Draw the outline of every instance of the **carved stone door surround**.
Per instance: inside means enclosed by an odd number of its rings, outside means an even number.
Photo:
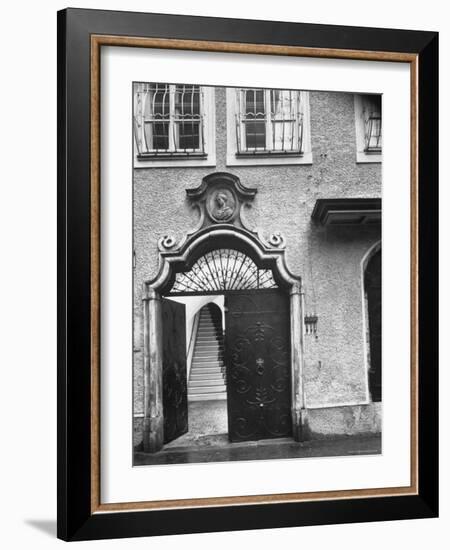
[[[174,286],[177,274],[189,271],[198,259],[209,252],[223,248],[230,248],[248,256],[260,270],[271,270],[276,285],[289,295],[290,333],[291,411],[292,434],[295,440],[302,441],[305,435],[306,412],[304,398],[303,369],[304,356],[303,349],[303,307],[301,278],[292,274],[287,267],[285,257],[285,240],[281,234],[274,232],[266,238],[259,229],[249,229],[244,216],[244,207],[250,207],[258,189],[245,187],[235,175],[219,172],[206,176],[199,187],[185,190],[192,207],[199,210],[199,222],[195,228],[187,232],[179,243],[172,235],[164,235],[159,240],[160,269],[155,278],[145,282],[143,299],[144,319],[144,452],[157,452],[164,444],[163,385],[162,312],[161,302],[162,296],[169,294]]]

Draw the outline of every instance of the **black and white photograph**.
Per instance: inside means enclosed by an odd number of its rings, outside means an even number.
[[[444,214],[450,193],[450,167],[446,160],[450,139],[445,122],[450,115],[450,36],[443,2],[403,4],[380,0],[370,7],[356,0],[311,2],[173,1],[158,4],[133,0],[79,0],[71,8],[60,0],[38,3],[27,0],[4,5],[2,77],[2,303],[2,549],[54,550],[65,542],[83,542],[83,550],[144,550],[277,549],[358,550],[446,548],[450,533],[450,452],[449,347],[445,345],[449,324],[445,304],[450,302],[449,215]]]
[[[248,87],[205,86],[197,83],[155,82],[133,82],[131,97],[133,121],[133,218],[133,352],[133,466],[364,455],[382,453],[382,110],[382,94]]]

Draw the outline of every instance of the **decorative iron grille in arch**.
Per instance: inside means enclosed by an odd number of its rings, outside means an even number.
[[[229,248],[213,250],[200,257],[188,272],[177,273],[173,287],[171,292],[219,292],[231,290],[258,289],[277,288],[271,269],[259,269],[251,258],[239,251]]]

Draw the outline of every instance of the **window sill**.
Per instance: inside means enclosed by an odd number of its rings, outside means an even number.
[[[138,169],[143,168],[163,168],[180,167],[215,166],[216,164],[215,154],[199,153],[191,153],[187,154],[173,153],[169,154],[147,155],[136,155],[134,158],[134,168]]]
[[[255,166],[264,165],[307,165],[312,164],[312,152],[307,152],[300,154],[296,153],[270,152],[254,151],[256,152],[242,153],[237,153],[227,154],[227,166],[238,166],[251,165]]]
[[[248,158],[261,157],[270,158],[275,157],[280,158],[303,157],[304,153],[293,152],[281,151],[265,151],[256,150],[254,151],[250,151],[246,152],[236,153],[236,158]]]
[[[168,152],[164,153],[158,153],[154,154],[150,153],[137,155],[137,161],[150,160],[157,160],[157,161],[166,159],[169,160],[174,160],[196,158],[204,158],[208,157],[206,153],[187,152],[186,153],[182,152]]]
[[[382,152],[373,152],[357,151],[356,156],[356,162],[359,163],[381,163],[382,161]]]

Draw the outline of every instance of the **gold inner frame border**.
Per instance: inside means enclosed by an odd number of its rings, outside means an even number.
[[[212,507],[260,504],[265,504],[358,498],[417,495],[419,486],[418,471],[418,275],[418,65],[418,55],[409,53],[339,49],[208,41],[137,37],[93,34],[91,38],[90,67],[90,113],[91,117],[90,140],[90,151],[91,155],[90,178],[91,191],[90,195],[91,307],[91,459],[91,513]],[[399,62],[410,64],[410,91],[411,105],[410,122],[411,134],[410,153],[411,182],[410,205],[411,238],[410,242],[411,258],[410,274],[411,281],[411,413],[410,486],[398,487],[329,491],[186,499],[111,503],[105,504],[100,501],[100,297],[100,99],[100,52],[102,46],[113,46],[251,54]]]

